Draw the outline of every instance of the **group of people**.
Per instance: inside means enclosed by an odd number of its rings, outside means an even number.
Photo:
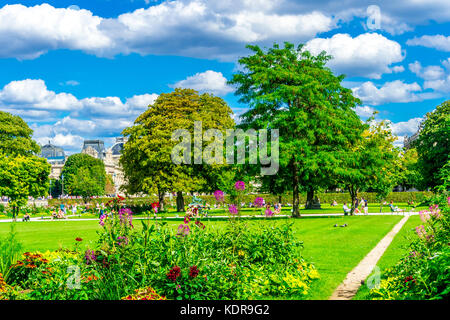
[[[353,206],[355,209],[354,208],[354,213],[361,213],[360,208],[364,213],[366,216],[368,213],[368,203],[367,199],[362,198],[360,199],[356,198],[354,203]],[[346,202],[344,202],[343,206],[344,214],[347,215],[351,212],[351,210],[348,206]],[[334,201],[332,205],[337,205],[337,203],[335,204],[333,204],[337,201]]]

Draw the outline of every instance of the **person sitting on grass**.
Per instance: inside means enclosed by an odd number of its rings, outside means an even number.
[[[24,215],[22,222],[23,220],[23,222],[30,221],[30,216],[28,212],[27,211]]]
[[[348,212],[349,214],[351,210],[348,207],[346,202],[344,202],[343,206],[344,214],[347,215],[348,215]]]
[[[336,200],[333,200],[332,204],[331,202],[331,206],[337,206],[338,204]]]
[[[391,200],[388,206],[390,207],[392,213],[393,212],[403,212],[404,210],[398,208],[398,206],[394,206],[393,203],[393,201]]]
[[[53,209],[52,214],[52,220],[56,218],[58,218],[58,216],[55,209],[54,211]]]

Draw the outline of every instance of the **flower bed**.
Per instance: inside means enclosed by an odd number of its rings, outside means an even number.
[[[63,250],[43,253],[27,253],[13,265],[8,282],[14,289],[7,297],[11,299],[56,299],[65,300],[98,299],[102,300],[217,299],[246,299],[301,298],[307,295],[312,281],[319,276],[315,268],[301,257],[302,244],[293,237],[292,224],[288,220],[281,222],[272,220],[268,214],[266,220],[255,227],[240,219],[239,205],[235,206],[236,211],[231,212],[228,222],[218,229],[202,223],[202,217],[207,214],[205,207],[200,204],[190,206],[183,223],[177,228],[171,227],[168,223],[157,220],[140,221],[142,227],[138,232],[133,223],[133,212],[127,208],[120,208],[117,212],[113,209],[111,214],[100,217],[99,223],[102,227],[96,246],[85,251],[77,247],[72,251]],[[245,185],[237,184],[236,188],[243,192]],[[76,244],[82,243],[83,239],[77,237]],[[262,203],[260,198],[255,203]],[[261,207],[262,212],[268,208]],[[154,209],[156,215],[157,205]]]

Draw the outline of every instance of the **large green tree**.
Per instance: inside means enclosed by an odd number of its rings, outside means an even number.
[[[299,216],[299,191],[307,191],[306,207],[311,206],[315,191],[327,187],[332,181],[339,164],[340,153],[357,141],[363,129],[363,125],[353,108],[361,102],[352,95],[352,91],[340,85],[345,76],[335,76],[326,65],[330,58],[324,51],[315,57],[300,45],[296,48],[292,44],[286,42],[283,49],[276,44],[265,52],[257,46],[246,46],[255,54],[238,60],[243,70],[234,75],[230,83],[237,86],[236,94],[240,96],[239,102],[247,104],[251,108],[242,115],[242,128],[269,129],[279,129],[280,137],[280,167],[289,170],[293,195],[293,216]]]
[[[38,154],[40,150],[39,146],[32,138],[33,130],[29,128],[29,127],[23,119],[18,116],[5,112],[0,111],[0,153],[11,155],[27,155]]]
[[[64,187],[64,192],[70,195],[81,196],[86,200],[92,196],[100,196],[105,194],[105,187],[107,178],[103,161],[86,154],[80,153],[69,156],[61,172],[61,176]]]
[[[191,164],[175,163],[172,159],[172,152],[180,140],[172,139],[173,133],[178,129],[186,129],[194,141],[194,121],[201,121],[202,126],[201,137],[207,129],[216,129],[225,134],[225,129],[234,127],[234,122],[231,116],[233,112],[223,99],[209,94],[200,94],[196,91],[191,89],[181,89],[177,88],[173,92],[161,94],[152,106],[151,104],[148,109],[135,120],[134,125],[124,130],[122,134],[128,137],[128,141],[125,145],[120,161],[126,178],[125,190],[132,195],[141,192],[148,194],[158,194],[160,206],[164,205],[164,193],[169,192],[177,192],[179,210],[183,210],[182,192],[190,192],[204,190],[210,177],[217,175],[221,164],[206,164],[202,161],[196,164],[193,160],[194,153],[202,152],[201,147],[192,142],[188,145],[193,146],[189,152],[188,158],[191,159]]]
[[[400,150],[393,145],[396,139],[393,135],[387,122],[384,121],[376,122],[371,117],[367,122],[366,130],[362,133],[360,141],[356,144],[348,147],[348,152],[342,153],[343,157],[340,160],[340,167],[337,171],[339,176],[338,181],[350,194],[352,201],[352,207],[351,212],[355,211],[355,201],[359,192],[370,190],[376,192],[379,199],[384,199],[392,189],[399,182],[399,172],[401,167]]]
[[[15,219],[20,208],[26,205],[29,196],[34,197],[44,196],[48,193],[49,187],[49,182],[50,166],[46,160],[33,155],[23,156],[25,155],[10,156],[0,153],[0,195],[9,197],[9,204],[13,209],[13,218]]]
[[[9,203],[13,210],[13,217],[15,218],[21,206],[27,205],[28,197],[36,197],[45,196],[49,189],[49,180],[50,166],[45,159],[36,156],[40,150],[39,146],[32,138],[32,131],[26,123],[18,116],[13,115],[9,113],[0,111],[0,196],[5,196],[9,198]]]
[[[433,111],[426,114],[425,120],[421,123],[419,137],[413,144],[417,150],[419,158],[419,165],[424,181],[424,186],[432,188],[440,184],[440,171],[449,160],[450,158],[450,100],[447,100],[440,105]]]

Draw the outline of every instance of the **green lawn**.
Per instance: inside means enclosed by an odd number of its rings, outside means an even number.
[[[402,256],[408,252],[408,245],[414,235],[414,228],[422,223],[419,216],[411,216],[408,220],[403,227],[395,237],[390,245],[378,262],[377,265],[380,269],[382,274],[388,268],[396,264],[402,257]],[[360,287],[357,293],[353,299],[356,300],[366,300],[369,290],[367,286],[364,285]],[[373,275],[372,273],[369,277]]]
[[[342,204],[340,204],[334,207],[330,206],[330,204],[322,204],[322,209],[300,209],[300,214],[322,214],[339,213],[343,213]],[[259,215],[264,214],[261,209],[251,208],[242,208],[240,212],[244,215]],[[223,215],[228,215],[229,213],[227,209],[221,209],[212,209],[208,212],[210,216]],[[375,203],[369,205],[369,213],[380,213],[380,205]],[[177,212],[173,209],[169,209],[168,213],[164,214],[167,216],[174,217],[177,215],[181,217],[185,216],[183,212]],[[413,208],[406,203],[396,203],[395,205],[402,209],[406,211],[411,211]],[[83,214],[79,213],[82,218],[98,218],[98,214],[86,213]],[[281,213],[281,214],[286,215],[291,215],[292,207],[283,207]],[[388,206],[382,206],[382,213],[387,213],[392,212]],[[423,206],[421,207],[417,207],[413,210],[417,212],[421,210],[427,209],[427,207]],[[49,214],[37,214],[32,217],[39,217],[43,216],[48,217],[51,215]],[[0,214],[0,219],[6,219],[9,218],[5,215]],[[19,219],[21,219],[23,215],[19,215]],[[72,215],[69,211],[67,215]]]
[[[314,263],[320,273],[321,279],[314,282],[308,299],[327,299],[338,285],[343,281],[347,273],[351,271],[364,257],[393,227],[402,217],[401,216],[365,216],[310,218],[294,219],[294,232],[304,243],[305,248],[303,254],[307,260]],[[38,251],[53,250],[62,247],[72,247],[75,243],[75,237],[83,238],[82,246],[93,246],[97,238],[96,231],[101,229],[97,221],[60,221],[16,223],[16,229],[19,240],[24,244],[24,251]],[[0,223],[0,238],[9,232],[9,223]],[[205,225],[212,224],[217,227],[223,225],[226,221],[206,221]],[[264,223],[264,220],[249,220],[249,224]],[[336,224],[342,225],[348,223],[348,227],[332,227]],[[173,226],[177,226],[180,222],[171,222]],[[138,228],[141,223],[134,223]]]

